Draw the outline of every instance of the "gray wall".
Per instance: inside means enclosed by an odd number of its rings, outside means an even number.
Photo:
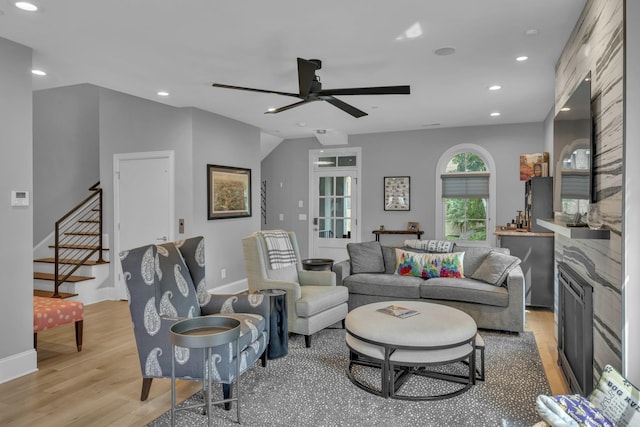
[[[33,348],[33,306],[32,302],[33,264],[32,250],[33,232],[33,204],[28,207],[11,207],[10,202],[10,190],[25,190],[32,193],[32,130],[31,49],[0,38],[0,143],[2,154],[0,158],[0,225],[2,229],[2,238],[0,242],[0,270],[2,274],[0,308],[0,383],[24,374],[36,369],[36,354]]]
[[[623,348],[623,365],[626,377],[636,385],[640,384],[640,328],[640,311],[637,306],[640,299],[640,264],[637,257],[640,252],[640,215],[629,214],[640,210],[640,189],[637,184],[640,180],[640,169],[635,165],[640,156],[640,93],[640,29],[640,3],[636,0],[626,0],[626,31],[625,50],[626,54],[625,87],[625,149],[624,158],[633,160],[625,160],[625,187],[623,225],[625,246],[623,295],[625,320]]]
[[[206,243],[207,283],[209,288],[217,287],[246,277],[241,244],[241,238],[259,229],[259,179],[260,173],[259,150],[259,132],[257,128],[214,114],[191,108],[177,108],[106,89],[101,88],[99,97],[100,107],[100,172],[103,185],[106,228],[109,235],[113,236],[113,154],[120,153],[171,150],[175,150],[175,214],[174,237],[178,239],[203,234]],[[206,185],[206,163],[243,167],[253,169],[253,216],[248,218],[208,221],[206,215],[207,190]],[[185,219],[185,234],[178,234],[178,218]],[[221,279],[220,268],[227,269],[227,278]],[[115,266],[111,264],[111,275]]]
[[[405,229],[408,221],[418,221],[425,232],[422,238],[432,238],[435,234],[435,167],[441,155],[452,146],[465,143],[472,143],[484,148],[493,156],[497,170],[497,203],[496,224],[507,223],[516,215],[516,211],[524,209],[524,183],[519,180],[519,154],[543,151],[545,147],[545,130],[542,122],[524,124],[454,128],[357,135],[349,136],[349,147],[362,147],[362,182],[360,187],[362,204],[362,241],[374,240],[371,231],[383,224],[388,229]],[[303,200],[306,206],[308,198],[308,150],[322,148],[315,138],[293,140],[285,140],[262,161],[262,180],[267,180],[267,224],[261,226],[265,229],[282,228],[295,231],[300,244],[301,256],[305,257],[308,253],[308,233],[309,221],[298,221],[298,213],[307,213],[307,208],[298,208],[298,201]],[[411,210],[407,212],[391,212],[383,210],[383,180],[384,176],[411,176]],[[384,236],[385,243],[395,243],[404,239],[397,240],[392,236]],[[279,221],[278,214],[284,212],[284,221]],[[307,218],[314,218],[310,212]],[[283,189],[278,185],[283,181]]]
[[[98,87],[86,84],[38,91],[33,92],[33,109],[34,125],[33,130],[34,198],[34,246],[54,232],[55,222],[90,194],[88,188],[100,180],[99,168]]]
[[[241,239],[260,228],[260,136],[258,128],[227,118],[196,109],[189,109],[193,126],[193,145],[191,175],[194,201],[191,206],[194,235],[204,235],[206,244],[206,261],[207,283],[210,288],[244,279],[246,275]],[[207,181],[206,164],[212,164],[252,169],[252,217],[242,218],[207,220]],[[226,271],[226,278],[222,280],[220,272],[223,267]]]

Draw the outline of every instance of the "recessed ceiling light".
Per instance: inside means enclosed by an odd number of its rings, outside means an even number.
[[[516,61],[522,62],[528,60],[528,56],[520,56],[516,58]]]
[[[439,56],[446,56],[451,55],[455,53],[456,49],[452,47],[442,47],[444,48],[440,48],[434,51],[435,54]]]
[[[539,34],[539,30],[535,28],[533,28],[525,31],[524,34],[527,36],[536,36]]]
[[[490,113],[490,116],[493,117],[497,117],[501,115],[501,113],[499,112],[494,112]]]
[[[499,85],[492,85],[487,88],[491,91],[496,91],[501,89],[502,87]]]
[[[164,97],[169,96],[169,92],[165,91],[159,91],[158,90],[157,95],[160,96]]]
[[[415,22],[415,23],[405,30],[400,36],[396,37],[396,40],[400,40],[417,38],[421,36],[423,33],[423,31],[419,22]]]
[[[31,3],[27,2],[15,2],[14,5],[18,8],[25,11],[34,12],[38,10],[37,6]]]
[[[45,76],[48,74],[44,71],[39,69],[32,69],[31,73],[37,76]]]
[[[569,107],[564,107],[559,110],[563,112],[571,111],[571,108]]]

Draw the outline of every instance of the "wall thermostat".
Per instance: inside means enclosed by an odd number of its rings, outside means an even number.
[[[12,206],[29,206],[29,192],[27,191],[12,191],[11,194],[11,202]]]

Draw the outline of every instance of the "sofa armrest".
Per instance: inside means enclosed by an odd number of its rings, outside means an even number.
[[[525,310],[525,276],[520,266],[516,266],[508,275],[506,281],[506,286],[508,290],[509,297],[509,307],[513,307],[515,313],[516,308],[518,313],[521,313],[521,319],[518,319],[518,325],[521,326],[521,330],[524,330],[524,326],[525,320],[524,316]]]
[[[333,264],[333,270],[336,275],[336,284],[340,286],[343,285],[343,280],[351,274],[350,269],[350,260],[348,259]]]
[[[336,286],[336,274],[331,271],[298,270],[298,278],[301,286],[309,285],[324,286]]]

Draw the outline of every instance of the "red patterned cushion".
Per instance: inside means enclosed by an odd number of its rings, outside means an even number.
[[[84,304],[79,301],[74,301],[66,299],[52,298],[33,296],[34,312],[33,311],[34,322],[34,327],[33,332],[36,333],[64,324],[83,320],[84,308]]]

